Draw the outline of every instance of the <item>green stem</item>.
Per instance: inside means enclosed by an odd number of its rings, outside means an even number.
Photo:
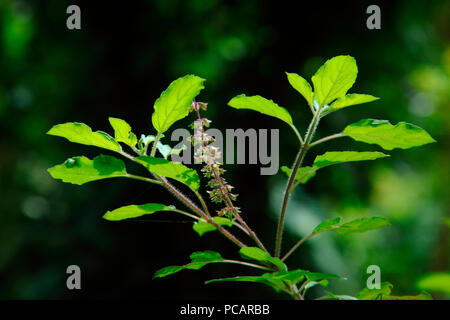
[[[317,128],[320,117],[321,107],[315,114],[309,126],[305,139],[304,143],[300,149],[294,164],[293,168],[289,177],[287,185],[285,189],[284,197],[280,216],[277,230],[275,250],[275,257],[279,257],[280,255],[283,230],[285,217],[287,206],[291,191],[291,188],[295,180],[296,173],[300,167],[306,153],[309,147],[309,144]]]
[[[307,148],[310,148],[319,144],[327,141],[330,140],[346,136],[340,133],[336,133],[338,134],[331,135],[318,140],[313,143],[309,144],[309,147]],[[305,178],[310,174],[315,171],[317,170],[317,168],[313,168],[297,180],[293,186],[291,187],[290,192],[292,192],[301,182]]]
[[[241,224],[247,231],[249,235],[255,242],[258,246],[258,247],[266,252],[268,252],[268,251],[260,240],[256,234],[246,223],[244,219],[243,220],[237,212],[236,215],[235,213],[237,219]]]
[[[144,177],[136,175],[130,174],[128,174],[124,176],[124,177],[143,181],[157,184],[162,185],[163,183],[157,180]]]
[[[209,212],[208,208],[203,198],[199,192],[195,190],[192,190],[196,195],[201,204],[204,211],[210,218],[211,216]]]
[[[267,267],[251,263],[235,260],[225,259],[227,260],[221,261],[227,263],[231,263],[243,265],[252,267],[264,270],[271,271],[273,270]]]
[[[161,137],[161,133],[159,132],[158,132],[155,138],[155,141],[153,143],[150,155],[153,157],[154,157],[156,153],[157,145]]]
[[[314,235],[312,234],[310,234],[306,236],[298,241],[284,256],[281,260],[284,261],[299,247],[302,243],[309,239]]]
[[[302,146],[296,158],[293,168],[289,177],[287,185],[285,190],[283,202],[280,216],[278,224],[276,239],[275,250],[275,257],[279,257],[280,255],[282,235],[283,231],[285,215],[288,201],[290,194],[291,187],[295,179],[295,175],[299,168],[306,152],[305,146]]]
[[[314,142],[309,145],[310,148],[319,144],[327,141],[330,140],[337,138],[343,137],[346,136],[341,133],[336,133],[338,134],[335,134],[325,137]]]
[[[293,185],[290,190],[291,193],[306,177],[312,173],[317,170],[317,168],[313,168],[310,170],[298,179],[297,180]]]
[[[240,229],[246,234],[249,236],[250,236],[250,235],[247,229],[245,228],[239,223],[235,221],[233,221],[233,225],[234,225]]]
[[[191,214],[182,210],[176,209],[172,209],[171,211],[179,213],[183,215],[187,216],[196,220],[199,220],[202,219],[197,216]]]
[[[293,286],[294,291],[296,294],[296,299],[300,300],[304,300],[304,298],[300,291],[300,288],[299,290],[295,284]]]
[[[303,282],[299,289],[299,292],[301,292],[306,286],[310,281],[307,280]]]
[[[315,111],[312,103],[310,104],[309,102],[308,105],[313,115],[315,114]]]
[[[303,146],[304,142],[300,134],[297,129],[294,125],[290,125],[291,127],[294,131],[296,135],[300,142],[300,145]]]

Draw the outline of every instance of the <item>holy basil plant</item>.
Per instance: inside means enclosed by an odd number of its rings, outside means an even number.
[[[121,221],[159,212],[165,214],[181,214],[193,220],[192,228],[200,237],[209,232],[218,232],[237,246],[241,260],[228,259],[215,251],[193,252],[186,264],[165,267],[155,272],[154,278],[162,278],[186,269],[198,270],[212,263],[237,264],[260,270],[260,275],[246,275],[208,280],[207,284],[218,282],[257,282],[271,287],[278,292],[283,292],[295,299],[303,300],[309,289],[315,286],[326,288],[329,282],[342,278],[337,275],[310,271],[287,266],[286,260],[303,242],[324,232],[335,232],[339,234],[361,233],[390,225],[384,217],[363,217],[350,221],[342,221],[339,217],[323,221],[285,253],[281,246],[286,210],[290,195],[298,185],[307,183],[320,169],[342,163],[387,158],[388,154],[377,151],[329,151],[315,157],[311,164],[303,165],[305,154],[316,145],[335,139],[347,137],[356,141],[377,145],[385,150],[406,149],[436,142],[426,131],[415,125],[403,122],[392,124],[388,120],[363,119],[347,126],[340,132],[314,141],[313,137],[322,118],[347,107],[374,101],[379,98],[366,94],[348,93],[357,78],[357,66],[354,58],[347,56],[337,56],[325,62],[312,77],[312,85],[296,73],[286,73],[290,85],[303,96],[312,114],[312,119],[304,135],[294,125],[290,112],[276,103],[261,96],[238,95],[228,102],[229,106],[236,109],[249,109],[278,119],[288,124],[298,138],[299,150],[293,166],[280,168],[288,177],[280,214],[274,252],[269,252],[256,233],[245,221],[245,216],[236,205],[237,196],[224,178],[224,170],[220,161],[221,151],[210,144],[215,140],[205,132],[211,121],[199,115],[206,110],[207,104],[194,100],[204,87],[204,79],[193,75],[188,75],[173,81],[155,102],[151,121],[155,134],[137,136],[126,121],[116,118],[108,118],[113,130],[112,135],[102,131],[94,131],[84,123],[71,122],[56,125],[49,130],[47,134],[65,138],[72,142],[101,148],[143,166],[149,172],[147,177],[129,172],[123,160],[111,155],[100,154],[92,159],[82,156],[75,156],[47,170],[51,176],[64,182],[80,185],[93,181],[118,177],[139,180],[158,185],[172,193],[187,209],[178,209],[171,203],[150,203],[132,204],[106,212],[102,218],[111,221]],[[207,182],[203,186],[210,201],[222,207],[214,213],[201,193],[202,179],[197,171],[182,164],[168,160],[169,156],[184,151],[162,143],[165,134],[177,121],[187,117],[191,111],[195,116],[192,126],[194,133],[189,139],[194,147],[194,160],[202,165],[201,174]],[[380,289],[363,289],[356,297],[334,294],[324,289],[324,295],[316,299],[429,299],[430,295],[424,292],[416,296],[391,296],[391,284],[383,283]],[[195,196],[195,202],[187,194]]]

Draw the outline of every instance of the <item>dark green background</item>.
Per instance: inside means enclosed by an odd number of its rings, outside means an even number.
[[[216,128],[280,128],[280,165],[290,165],[296,153],[297,144],[294,134],[280,121],[254,113],[227,107],[228,100],[239,93],[256,94],[272,99],[289,110],[297,126],[304,131],[310,119],[310,112],[303,99],[288,84],[284,72],[296,72],[308,79],[325,60],[336,55],[349,54],[356,58],[359,70],[357,82],[350,92],[366,93],[381,97],[380,101],[339,111],[322,120],[317,137],[337,132],[348,124],[363,118],[388,119],[393,123],[408,121],[424,128],[439,142],[410,150],[393,150],[389,159],[324,168],[305,186],[296,190],[288,211],[288,225],[284,243],[285,250],[323,219],[338,216],[348,219],[366,216],[383,216],[391,220],[392,226],[360,235],[338,236],[334,234],[321,234],[289,259],[291,266],[343,275],[349,279],[332,282],[331,289],[337,293],[354,295],[365,286],[367,265],[380,265],[383,281],[394,283],[394,294],[417,294],[416,279],[431,271],[449,271],[448,186],[449,177],[450,33],[450,3],[446,1],[272,1],[166,0],[122,2],[98,1],[81,1],[82,30],[67,30],[66,23],[68,1],[21,1],[1,0],[0,9],[0,299],[106,298],[284,298],[257,284],[202,284],[206,279],[249,273],[248,269],[227,265],[211,265],[200,271],[186,271],[165,279],[152,280],[153,271],[168,265],[186,263],[192,251],[211,249],[219,251],[226,257],[237,257],[236,248],[217,233],[199,238],[184,220],[161,214],[137,221],[114,223],[104,221],[101,217],[107,211],[123,205],[151,202],[176,203],[175,199],[157,187],[133,181],[113,180],[91,183],[81,187],[52,180],[45,169],[76,155],[94,156],[102,151],[45,135],[52,125],[69,121],[84,122],[96,130],[111,132],[107,118],[113,116],[128,120],[136,134],[153,134],[150,119],[156,97],[177,77],[192,73],[207,79],[206,88],[198,99],[209,103],[208,117]],[[259,165],[228,165],[227,179],[236,187],[243,214],[272,250],[281,191],[286,179],[281,172],[274,176],[259,176]],[[314,152],[319,154],[329,150],[381,150],[377,147],[342,139],[318,147]],[[66,266],[78,264],[82,271],[82,291],[66,290]],[[369,4],[379,4],[382,15],[382,30],[368,30],[366,9]],[[175,126],[186,127],[192,119],[184,119]],[[305,161],[314,160],[311,152]]]

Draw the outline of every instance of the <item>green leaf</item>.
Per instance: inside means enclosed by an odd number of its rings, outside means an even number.
[[[365,288],[358,293],[357,298],[360,300],[381,300],[382,296],[389,296],[391,292],[392,284],[388,282],[384,282],[380,284],[380,289],[373,289]]]
[[[203,82],[206,80],[194,75],[187,75],[172,82],[156,101],[154,105],[155,110],[152,116],[152,123],[154,127],[159,133],[163,133],[169,129],[172,124],[188,115],[190,107],[194,99],[204,87]]]
[[[152,157],[148,156],[141,156],[136,158],[136,160],[143,164],[149,171],[155,174],[176,180],[183,183],[187,185],[194,190],[198,190],[200,183],[200,179],[196,171],[187,167],[182,164],[169,161],[165,159]]]
[[[313,231],[312,234],[313,235],[317,234],[321,232],[335,229],[340,227],[340,223],[341,219],[342,218],[338,217],[334,219],[328,219],[319,224]]]
[[[266,99],[258,95],[254,96],[246,96],[242,94],[231,99],[228,103],[228,105],[234,108],[239,109],[248,109],[256,111],[282,120],[292,126],[293,124],[291,116],[287,110],[279,106],[271,100]]]
[[[138,144],[141,144],[142,148],[144,148],[146,146],[150,143],[156,140],[156,136],[152,135],[147,135],[147,136],[142,134],[140,140],[139,138]],[[160,138],[162,138],[164,137],[164,133],[163,135],[162,133]]]
[[[379,152],[366,152],[344,151],[339,152],[326,152],[325,154],[317,156],[314,161],[313,166],[318,169],[331,165],[337,164],[345,162],[349,162],[369,160],[374,160],[380,158],[388,157],[389,155],[384,154]]]
[[[310,179],[316,175],[316,171],[327,166],[346,162],[350,162],[368,160],[374,160],[380,158],[386,157],[390,156],[379,152],[366,152],[344,151],[339,152],[327,152],[323,155],[317,156],[314,162],[313,167],[307,166],[299,168],[296,174],[295,179],[296,181],[300,181],[300,183],[304,184],[310,180]],[[292,171],[292,170],[284,166],[280,169],[289,177]]]
[[[132,148],[134,148],[138,140],[135,134],[131,132],[131,126],[125,121],[121,119],[117,118],[109,117],[109,121],[115,132],[115,140],[118,142],[122,142],[126,144]]]
[[[262,276],[266,278],[266,279],[270,279],[276,281],[286,281],[292,284],[300,283],[309,272],[309,271],[298,269],[297,270],[287,271],[281,271],[263,274]]]
[[[147,203],[149,204],[137,205],[130,205],[121,207],[116,209],[112,211],[107,211],[103,218],[110,221],[120,221],[126,219],[138,217],[149,214],[152,214],[159,211],[170,211],[176,208],[173,206],[167,206],[162,204],[154,203]]]
[[[432,273],[425,275],[417,280],[416,285],[417,288],[433,292],[441,292],[450,295],[450,272],[435,272],[437,273]]]
[[[303,78],[297,74],[293,73],[288,73],[286,72],[287,77],[289,82],[293,88],[299,92],[306,100],[310,106],[314,105],[313,104],[314,95],[312,89],[312,88],[308,81]]]
[[[423,291],[422,292],[415,296],[407,296],[409,295],[403,296],[392,296],[394,295],[386,296],[382,296],[382,300],[433,300],[431,295],[427,292]]]
[[[305,292],[309,289],[318,285],[325,287],[329,286],[328,285],[328,280],[324,279],[325,280],[317,281],[308,281],[304,288]]]
[[[50,135],[63,137],[72,142],[86,145],[90,145],[116,151],[121,151],[121,147],[112,137],[105,133],[101,131],[93,132],[90,127],[83,123],[73,122],[67,122],[69,123],[59,124],[54,126],[46,133]]]
[[[321,117],[322,117],[338,110],[349,106],[361,104],[371,102],[379,99],[378,97],[370,96],[372,95],[360,94],[347,94],[347,95],[340,97],[327,108],[322,111]]]
[[[389,222],[386,218],[378,217],[362,218],[350,221],[350,222],[342,224],[340,219],[342,218],[338,217],[334,219],[329,219],[324,221],[320,224],[313,230],[312,235],[315,235],[321,232],[328,231],[334,231],[340,234],[362,233],[368,231],[380,228],[391,224]]]
[[[185,265],[179,266],[170,266],[162,268],[155,272],[153,279],[158,278],[162,278],[167,276],[178,272],[185,269],[196,270],[200,269],[206,265],[212,263],[219,263],[224,261],[223,257],[218,253],[214,251],[208,250],[207,251],[195,252],[190,255],[191,262]]]
[[[157,146],[158,151],[160,152],[164,159],[168,159],[167,158],[172,149],[171,148],[169,145],[163,144],[162,143],[158,141]]]
[[[216,282],[248,282],[261,283],[266,285],[272,287],[275,291],[280,292],[284,285],[282,281],[280,280],[266,279],[263,274],[263,276],[239,276],[227,278],[212,279],[204,282],[206,283],[204,284],[208,284]]]
[[[207,251],[197,252],[195,252],[190,255],[191,261],[192,262],[186,265],[185,264],[185,269],[195,270],[199,270],[200,269],[204,266],[208,264],[213,263],[223,262],[224,260],[222,256],[218,253],[214,251],[208,250]]]
[[[210,280],[205,282],[205,284],[216,282],[257,282],[265,284],[272,287],[278,291],[285,286],[284,285],[283,282],[287,282],[290,284],[296,284],[304,280],[305,277],[312,281],[339,278],[338,276],[327,274],[309,272],[309,271],[298,269],[299,270],[287,271],[282,271],[269,273],[265,273],[259,276],[240,276],[227,278],[215,279]]]
[[[200,236],[208,232],[214,231],[218,228],[212,224],[204,221],[201,221],[194,223],[193,228],[199,235]],[[214,217],[213,219],[218,225],[232,227],[233,223],[230,219],[222,217]]]
[[[314,177],[316,173],[316,169],[309,166],[305,166],[298,169],[295,178],[296,181],[300,181],[300,183],[304,184],[309,181],[312,177]],[[285,166],[281,166],[281,171],[283,172],[289,177],[292,171],[291,169]]]
[[[173,274],[178,272],[182,270],[184,270],[184,266],[167,266],[156,271],[153,276],[153,279],[158,278],[162,278]]]
[[[357,298],[352,296],[346,295],[337,295],[331,292],[327,291],[325,291],[327,295],[331,298],[335,300],[358,300]]]
[[[241,256],[245,259],[259,261],[264,261],[269,262],[273,264],[279,268],[281,270],[287,270],[287,268],[285,264],[278,258],[273,257],[268,253],[259,248],[255,247],[242,247],[239,252]]]
[[[370,289],[366,288],[360,291],[357,297],[360,300],[432,300],[432,297],[426,292],[422,292],[416,296],[392,296],[391,293],[392,284],[388,282],[382,282],[380,288],[381,289]]]
[[[347,223],[341,225],[337,228],[333,229],[333,230],[342,235],[356,233],[361,233],[379,228],[390,225],[389,221],[387,219],[380,217],[372,217],[368,218],[364,218],[356,219]]]
[[[170,155],[174,154],[179,155],[182,151],[187,149],[186,145],[184,145],[180,148],[179,149],[171,148],[169,145],[163,144],[159,141],[158,140],[157,147],[158,150],[164,158],[165,159],[167,159]]]
[[[206,281],[205,284],[208,284],[216,282],[247,282],[262,283],[271,287],[278,292],[284,287],[283,281],[293,284],[300,282],[304,279],[304,274],[307,272],[303,270],[296,270],[292,271],[284,271],[269,273],[265,273],[260,276],[241,276],[226,278],[214,279]]]
[[[320,106],[322,107],[328,104],[337,98],[343,97],[353,85],[356,79],[358,70],[355,59],[350,56],[337,56],[326,61],[324,65],[323,64],[312,78],[312,80],[314,87],[315,98]]]
[[[241,256],[245,259],[260,261],[266,261],[271,258],[271,255],[268,253],[259,248],[255,247],[242,247],[239,252]]]
[[[386,120],[367,119],[363,119],[346,127],[342,133],[342,134],[350,137],[355,140],[371,144],[377,144],[387,150],[391,150],[397,148],[405,149],[430,143],[435,142],[435,141],[426,131],[419,127],[409,123],[401,122],[394,126]]]
[[[328,279],[340,279],[341,277],[337,275],[325,273],[311,272],[307,271],[306,276],[310,281],[318,281]]]
[[[186,145],[182,145],[180,148],[174,149],[176,148],[171,148],[170,152],[167,154],[166,159],[169,156],[174,155],[172,154],[179,155],[182,151],[187,150],[187,149]]]
[[[157,143],[157,150],[160,152],[164,159],[167,159],[170,155],[174,154],[179,155],[182,151],[187,149],[186,145],[184,145],[180,148],[176,149],[172,148],[168,145],[164,144],[162,144],[160,140]],[[141,137],[138,142],[138,147],[140,151],[146,150],[144,149],[147,148],[148,144],[155,141],[156,140],[156,136],[152,135],[144,136],[146,135],[141,135]],[[164,134],[160,134],[160,139],[164,138]]]
[[[208,251],[196,252],[192,253],[190,256],[192,262],[205,262],[218,261],[222,261],[224,260],[218,252],[207,250]]]
[[[64,182],[80,185],[92,181],[109,178],[126,176],[127,174],[123,161],[112,156],[104,155],[100,155],[91,160],[83,156],[75,157],[67,159],[64,163],[48,169],[48,171],[53,178],[60,179]]]

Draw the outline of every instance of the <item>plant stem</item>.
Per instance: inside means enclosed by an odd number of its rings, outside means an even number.
[[[301,287],[299,290],[295,284],[294,283],[293,288],[295,293],[296,293],[298,300],[304,300],[304,298],[302,294],[301,293]]]
[[[136,162],[136,161],[133,156],[124,151],[115,151],[117,152],[123,156],[131,160]]]
[[[285,189],[284,197],[280,216],[277,230],[275,250],[275,258],[280,256],[282,236],[283,232],[284,222],[287,206],[291,191],[291,188],[294,182],[296,174],[300,166],[309,147],[309,144],[317,128],[320,117],[321,108],[319,108],[315,114],[309,126],[305,139],[304,143],[300,149],[294,164],[293,168],[289,177],[287,185]]]
[[[315,110],[314,109],[313,104],[308,103],[308,105],[313,115],[315,114]]]
[[[182,210],[176,209],[172,209],[171,211],[179,213],[189,217],[196,220],[199,220],[202,219],[197,216],[191,214]]]
[[[154,157],[156,153],[157,145],[161,137],[161,133],[158,132],[155,138],[155,141],[153,143],[150,155],[153,157]]]
[[[294,125],[291,125],[291,127],[294,131],[296,135],[300,142],[300,146],[301,144],[303,147],[304,142],[300,134],[297,129]]]
[[[240,247],[245,247],[246,245],[239,240],[233,235],[221,226],[216,223],[212,218],[200,209],[189,199],[185,195],[179,191],[167,181],[164,177],[154,174],[153,175],[159,180],[159,184],[162,184],[167,189],[174,194],[176,198],[177,198],[192,210],[207,221],[212,224],[225,236],[234,243]],[[135,160],[133,156],[123,151],[118,152],[125,157],[137,163],[142,164]],[[144,181],[150,182],[148,180],[154,181],[153,179],[149,179]],[[159,133],[155,142],[155,146],[158,139]]]
[[[267,267],[251,263],[235,260],[225,259],[227,260],[221,261],[227,263],[231,263],[243,265],[252,267],[264,270],[270,271],[273,270]]]
[[[192,190],[196,195],[200,202],[205,213],[210,217],[212,216],[210,214],[208,208],[203,198],[199,192],[195,190]]]
[[[163,183],[157,180],[144,177],[136,175],[130,174],[128,174],[123,177],[134,179],[136,180],[140,180],[148,182],[157,184],[162,185]]]
[[[237,227],[241,230],[246,234],[249,236],[249,234],[247,230],[240,224],[236,221],[232,221],[232,224]],[[210,223],[209,220],[206,220],[202,218],[198,218],[198,220],[200,220],[206,223]]]
[[[302,243],[309,239],[313,236],[313,234],[309,234],[298,241],[284,256],[281,260],[283,261],[287,259]]]
[[[180,200],[207,221],[212,224],[223,234],[230,240],[234,243],[240,247],[245,247],[246,245],[244,244],[229,232],[221,226],[217,224],[214,220],[200,209],[193,203],[183,194],[174,187],[163,177],[157,176],[164,184],[166,188],[170,191]]]
[[[233,225],[237,226],[240,229],[246,234],[249,236],[250,236],[250,235],[247,229],[245,228],[239,223],[235,221],[233,221]]]
[[[297,180],[293,185],[290,190],[291,193],[303,180],[304,179],[309,175],[318,169],[314,168],[312,168],[311,170],[306,173],[298,179],[295,180]]]
[[[237,219],[248,232],[249,236],[255,241],[259,248],[265,251],[265,252],[269,252],[268,251],[258,237],[254,231],[250,228],[242,217],[236,212],[235,216],[236,216]]]
[[[226,206],[229,208],[233,215],[248,232],[249,236],[253,239],[258,246],[260,248],[266,252],[268,252],[268,251],[264,246],[256,234],[247,224],[244,220],[239,214],[237,209],[234,206],[227,190],[224,188],[222,183],[220,183],[220,174],[216,168],[212,168],[212,171],[217,182],[218,180],[219,182],[221,187],[220,189],[224,199]]]
[[[302,146],[296,158],[293,168],[289,177],[287,185],[285,190],[283,202],[280,216],[278,224],[276,239],[275,250],[275,257],[279,257],[280,255],[282,235],[286,210],[288,201],[290,194],[290,190],[293,183],[295,179],[295,175],[299,168],[306,152],[305,146]]]
[[[308,280],[307,280],[303,282],[299,289],[300,294],[303,289],[304,291],[304,289],[309,282]]]
[[[342,137],[346,136],[341,133],[337,133],[323,138],[316,141],[310,144],[309,145],[310,148],[319,144],[327,141],[333,139]]]

